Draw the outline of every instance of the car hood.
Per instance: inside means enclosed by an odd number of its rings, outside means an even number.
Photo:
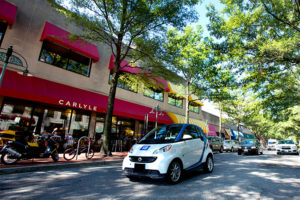
[[[166,143],[162,144],[137,144],[133,145],[132,150],[131,148],[131,153],[127,154],[130,156],[153,156],[153,152],[163,147],[169,145],[173,145],[170,143]]]

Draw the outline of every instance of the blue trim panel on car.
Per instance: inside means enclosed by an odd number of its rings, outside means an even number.
[[[202,163],[203,158],[206,146],[207,146],[207,141],[206,137],[202,138],[204,139],[204,144],[202,154],[200,158],[199,162],[198,162],[187,168],[184,170],[189,170],[196,167],[200,166]],[[200,129],[202,136],[205,135],[202,129],[200,127],[199,131]]]

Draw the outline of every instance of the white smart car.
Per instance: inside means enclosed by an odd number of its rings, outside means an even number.
[[[212,151],[209,147],[209,145],[204,133],[200,127],[190,124],[173,124],[167,125],[159,129],[155,129],[151,131],[132,147],[128,154],[123,161],[122,169],[125,175],[130,178],[137,177],[149,177],[153,179],[167,178],[168,181],[172,183],[178,183],[181,179],[183,172],[184,171],[192,169],[196,167],[203,166],[204,171],[211,173],[214,167],[213,155]]]

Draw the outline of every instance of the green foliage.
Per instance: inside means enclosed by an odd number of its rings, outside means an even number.
[[[71,0],[67,1],[59,0],[46,0],[59,12],[66,16],[72,22],[82,28],[83,33],[81,37],[106,44],[110,48],[112,53],[115,57],[115,64],[111,74],[111,85],[108,100],[108,104],[104,130],[104,149],[106,153],[110,154],[110,136],[112,121],[112,116],[117,85],[121,72],[121,62],[125,59],[130,60],[130,65],[137,64],[139,60],[143,63],[142,67],[149,73],[153,74],[158,72],[157,68],[164,68],[164,63],[160,60],[156,59],[160,52],[160,43],[165,35],[167,27],[173,26],[176,27],[183,27],[188,21],[192,21],[197,19],[195,12],[192,8],[199,0],[186,0],[182,1],[176,0],[95,0]],[[147,72],[138,74],[142,76],[136,79],[147,80]],[[148,78],[151,81],[156,80]]]
[[[210,23],[208,27],[210,32],[217,40],[215,40],[214,49],[218,50],[221,57],[236,66],[236,71],[242,75],[241,83],[248,89],[256,93],[257,97],[261,99],[265,110],[265,114],[274,119],[282,120],[282,111],[299,104],[300,100],[300,73],[299,69],[300,57],[300,22],[299,1],[271,0],[253,0],[249,1],[243,0],[221,0],[225,7],[222,11],[217,12],[213,6],[210,6],[208,15],[210,19]]]

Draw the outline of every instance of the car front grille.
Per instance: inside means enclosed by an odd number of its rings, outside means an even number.
[[[282,149],[289,149],[287,150],[292,149],[288,146],[283,146]]]
[[[158,157],[150,157],[134,156],[129,156],[131,162],[146,163],[150,163],[154,162],[157,158]]]

